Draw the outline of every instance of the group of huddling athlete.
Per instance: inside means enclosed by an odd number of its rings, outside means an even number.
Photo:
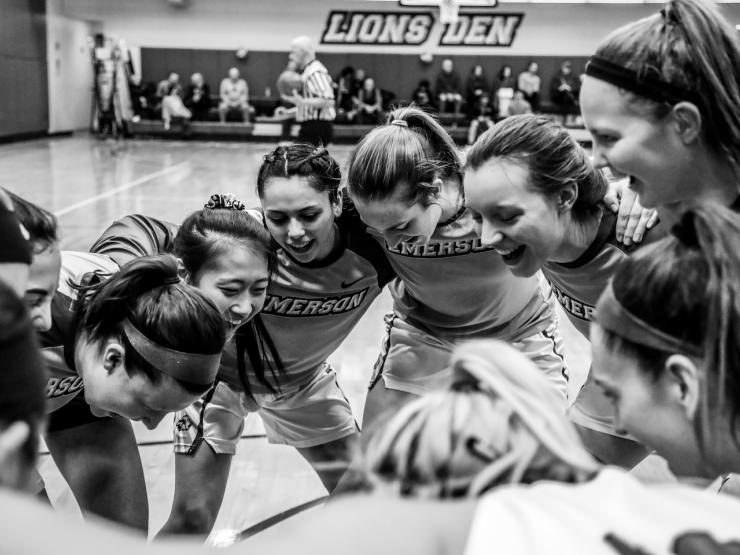
[[[34,467],[40,433],[84,512],[146,531],[149,521],[144,474],[130,420],[152,427],[174,412],[175,488],[172,512],[157,537],[186,533],[204,538],[214,526],[247,413],[260,414],[269,442],[295,446],[337,498],[281,536],[256,538],[241,549],[314,552],[501,553],[728,553],[740,539],[740,502],[732,494],[740,459],[740,51],[736,30],[705,0],[671,0],[660,13],[618,29],[601,43],[587,67],[580,98],[583,120],[594,138],[591,158],[560,124],[534,114],[507,117],[481,136],[463,156],[435,118],[412,106],[398,109],[354,147],[344,173],[326,148],[300,144],[277,147],[265,156],[255,181],[261,206],[250,210],[232,194],[216,194],[178,225],[147,215],[128,215],[106,229],[88,252],[60,251],[54,216],[8,191],[0,214],[1,306],[0,484],[44,494]],[[393,300],[379,357],[371,370],[361,432],[329,358],[386,286]],[[15,512],[0,527],[6,544],[39,553],[47,538],[29,537],[27,525],[52,527],[55,546],[68,540],[82,553],[115,538],[106,550],[134,549],[137,541],[93,526],[81,531],[7,489],[0,492],[0,505]],[[568,378],[554,303],[591,343],[593,365],[576,399],[567,399]],[[645,232],[647,215],[636,205],[634,241],[629,247],[615,239],[625,222],[603,200],[627,181],[621,203],[636,192],[641,206],[658,211],[659,225]],[[680,484],[644,485],[628,471],[653,452],[664,457]],[[201,546],[162,543],[153,552],[200,552]]]

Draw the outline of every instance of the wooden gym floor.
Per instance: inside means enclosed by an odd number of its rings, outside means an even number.
[[[155,215],[163,219],[178,222],[188,213],[201,207],[211,193],[235,192],[248,206],[257,206],[256,175],[263,155],[275,146],[271,143],[227,143],[97,139],[84,133],[69,137],[49,138],[0,146],[0,185],[36,203],[58,215],[63,248],[69,250],[87,250],[99,233],[114,220],[130,213]],[[267,445],[258,416],[247,418],[246,438],[242,440],[233,464],[224,502],[211,539],[218,541],[281,512],[325,495],[325,491],[310,467],[291,447]],[[382,316],[390,307],[389,297],[385,295],[378,300],[332,359],[359,421],[362,414],[365,389],[383,332]],[[149,431],[137,424],[150,501],[150,528],[156,532],[168,516],[174,485],[174,457],[171,447],[171,420],[167,417],[157,430]],[[565,319],[561,318],[571,376],[571,392],[577,392],[583,379],[588,360],[587,344]],[[41,469],[54,504],[61,510],[79,513],[71,494],[48,456],[42,455]],[[330,151],[342,164],[346,162],[351,145],[331,146]]]

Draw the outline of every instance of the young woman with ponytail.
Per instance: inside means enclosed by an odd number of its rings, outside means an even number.
[[[389,123],[368,133],[350,155],[348,177],[349,193],[361,217],[384,250],[398,276],[389,287],[394,301],[393,313],[386,317],[387,332],[369,389],[363,421],[366,429],[386,410],[395,410],[411,398],[445,386],[449,379],[448,360],[456,342],[473,338],[495,338],[511,342],[541,369],[566,405],[567,372],[561,349],[562,345],[553,308],[536,277],[516,277],[508,271],[499,253],[491,246],[481,244],[473,214],[467,207],[463,189],[463,166],[456,147],[446,131],[431,116],[416,108],[399,108],[389,116]]]
[[[666,238],[635,253],[620,263],[611,282],[598,301],[591,333],[594,377],[614,405],[615,424],[666,458],[672,471],[680,476],[714,479],[720,474],[740,472],[740,252],[737,247],[740,234],[740,215],[714,202],[688,208]]]
[[[523,115],[504,119],[479,138],[468,152],[465,170],[465,190],[467,203],[480,223],[481,242],[499,251],[504,263],[514,275],[528,277],[541,270],[551,286],[566,315],[578,331],[587,338],[595,304],[617,264],[636,248],[628,247],[616,240],[617,215],[604,206],[603,198],[608,186],[606,177],[593,166],[586,153],[562,126],[543,116]],[[570,411],[571,418],[577,425],[587,446],[602,462],[632,467],[647,454],[643,447],[617,433],[612,424],[612,406],[591,380],[587,380]]]
[[[660,218],[670,224],[678,220],[687,203],[709,200],[740,208],[740,75],[740,43],[735,26],[723,17],[717,5],[705,0],[670,0],[659,13],[628,24],[612,32],[599,46],[587,66],[581,93],[581,107],[585,124],[593,136],[594,158],[597,166],[608,166],[616,173],[630,177],[630,189],[637,192],[644,207],[657,208]]]
[[[329,491],[333,490],[348,465],[359,432],[351,408],[327,360],[355,326],[393,274],[377,243],[364,232],[364,226],[342,196],[340,167],[325,148],[304,144],[278,147],[265,157],[257,178],[257,190],[262,206],[264,224],[247,213],[238,199],[215,196],[215,203],[250,220],[277,245],[277,266],[267,289],[263,310],[253,321],[263,325],[254,342],[238,349],[239,331],[235,340],[227,345],[215,390],[177,416],[175,433],[176,467],[176,489],[172,512],[161,534],[185,533],[205,536],[213,527],[222,501],[232,459],[243,429],[245,415],[256,413],[262,418],[269,442],[292,445],[310,462]],[[175,226],[140,216],[128,216],[107,230],[92,249],[118,258],[168,248],[181,259],[189,274],[195,260],[209,261],[209,249],[196,246],[215,241],[209,224]],[[196,213],[203,222],[211,221],[219,209],[206,208]],[[233,236],[245,235],[232,227]],[[168,229],[177,235],[168,238]]]

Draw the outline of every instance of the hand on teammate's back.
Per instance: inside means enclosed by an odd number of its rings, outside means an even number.
[[[647,230],[653,228],[659,221],[657,210],[643,208],[636,193],[629,188],[627,178],[609,182],[609,189],[603,200],[609,209],[618,214],[616,233],[617,240],[627,245],[641,242]]]

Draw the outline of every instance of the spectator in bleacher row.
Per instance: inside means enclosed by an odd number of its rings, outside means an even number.
[[[356,115],[354,98],[354,94],[357,89],[354,66],[345,66],[341,71],[336,80],[335,85],[335,91],[337,114],[337,122],[349,123],[353,121]]]
[[[509,105],[513,99],[517,84],[510,65],[503,65],[500,70],[493,84],[494,103],[495,113],[495,119],[501,119],[508,116],[509,110]]]
[[[229,113],[236,112],[241,115],[242,121],[249,122],[249,106],[248,101],[249,95],[247,81],[240,77],[239,68],[233,67],[229,69],[228,76],[221,81],[219,92],[220,97],[219,112],[219,118],[221,122],[225,122]]]
[[[412,95],[412,102],[418,107],[426,112],[434,112],[436,109],[431,89],[429,80],[423,79],[418,82],[418,84]]]
[[[572,126],[575,119],[579,112],[579,105],[578,101],[580,86],[580,80],[572,73],[570,61],[564,61],[561,66],[559,73],[553,77],[550,86],[550,99],[558,109],[558,113],[562,115],[564,125],[568,126]]]
[[[540,103],[540,97],[541,79],[538,73],[538,65],[535,61],[530,61],[526,70],[519,74],[517,83],[518,89],[523,92],[525,101],[529,102],[533,111],[538,111]]]
[[[383,115],[382,104],[382,99],[380,90],[375,84],[374,79],[368,76],[363,81],[355,99],[357,114],[357,122],[361,124],[370,124],[375,125],[381,123]]]
[[[477,64],[472,67],[466,83],[466,103],[468,112],[471,119],[477,118],[477,113],[479,100],[483,97],[489,97],[490,93],[490,88],[482,66]]]
[[[456,115],[460,114],[462,103],[462,88],[460,75],[454,68],[453,61],[448,58],[443,60],[440,72],[437,77],[435,87],[440,113],[453,113]]]
[[[514,94],[514,99],[509,103],[507,112],[504,117],[515,115],[521,115],[534,112],[533,111],[532,105],[526,100],[524,92],[518,89]]]
[[[188,131],[188,123],[192,116],[191,111],[186,107],[180,94],[181,88],[176,84],[171,84],[167,93],[162,99],[161,108],[161,113],[164,124],[164,129],[169,130],[173,119],[179,120],[183,125],[183,130]]]
[[[208,84],[201,73],[196,72],[192,74],[190,82],[185,91],[184,100],[184,104],[192,113],[192,119],[196,121],[207,121],[209,118],[209,111],[211,107],[210,88]]]
[[[167,79],[161,80],[158,84],[155,93],[155,102],[152,110],[154,114],[160,114],[162,109],[162,102],[165,97],[170,94],[174,87],[177,94],[181,94],[182,89],[179,83],[179,75],[175,72],[170,72]]]
[[[129,81],[129,89],[134,115],[134,121],[138,121],[142,119],[152,119],[150,99],[153,92],[152,87],[149,83],[142,82],[141,74],[131,74]]]

